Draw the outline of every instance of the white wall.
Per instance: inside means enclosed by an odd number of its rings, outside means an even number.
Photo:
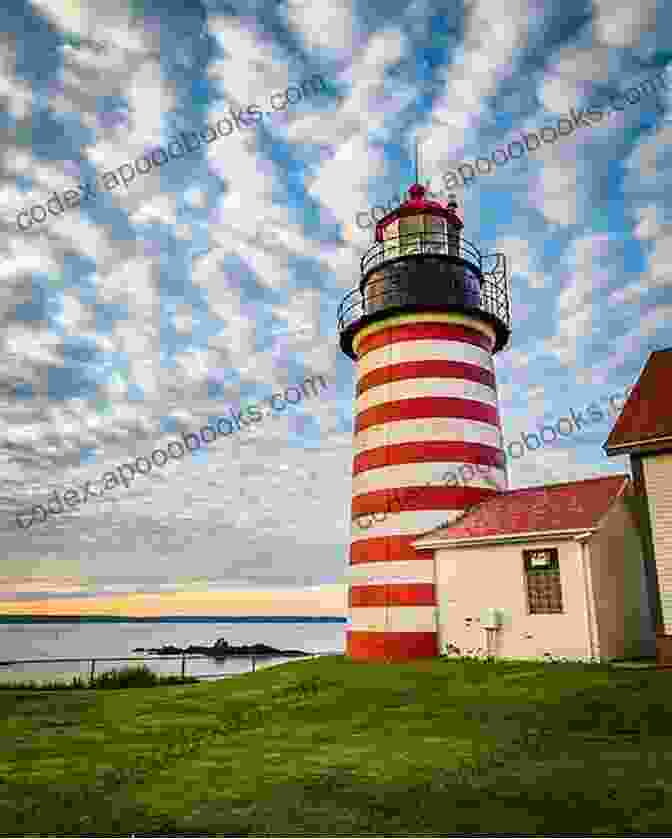
[[[616,501],[603,521],[600,529],[589,541],[590,562],[600,649],[602,657],[632,657],[655,654],[655,631],[646,593],[643,553],[643,546],[632,511],[628,509],[625,498],[633,494],[630,485],[626,490],[627,495]]]
[[[665,633],[672,635],[672,452],[641,457],[650,512],[656,566]]]
[[[519,659],[542,657],[546,651],[557,657],[588,658],[591,654],[589,642],[584,581],[579,544],[573,541],[542,541],[440,550],[436,551],[437,595],[439,614],[439,650],[444,654],[446,644],[454,643],[464,655],[467,650],[486,646],[485,632],[479,623],[485,609],[491,607],[503,609],[506,614],[505,624],[498,632],[497,655]],[[540,549],[557,547],[563,600],[563,614],[528,615],[522,550],[532,548]],[[471,626],[464,620],[472,617]]]

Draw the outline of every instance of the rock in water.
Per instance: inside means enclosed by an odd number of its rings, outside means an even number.
[[[219,639],[211,646],[191,645],[184,649],[170,645],[159,648],[149,649],[138,648],[133,652],[144,652],[149,654],[166,655],[199,654],[216,658],[225,658],[238,655],[243,656],[255,655],[266,656],[307,656],[312,654],[304,651],[294,650],[281,650],[260,643],[256,643],[252,645],[232,646],[224,639]]]

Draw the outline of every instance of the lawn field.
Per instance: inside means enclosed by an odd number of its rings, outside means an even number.
[[[641,834],[672,835],[672,671],[614,669],[604,665],[514,663],[443,660],[398,664],[354,662],[337,656],[293,662],[217,682],[111,690],[0,691],[0,836],[363,836],[443,836],[458,833],[624,836]]]

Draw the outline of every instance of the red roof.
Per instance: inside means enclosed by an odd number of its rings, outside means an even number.
[[[438,216],[442,218],[459,230],[463,229],[463,222],[456,213],[457,203],[445,205],[425,198],[426,188],[419,184],[413,184],[409,190],[410,197],[398,207],[392,210],[376,224],[375,241],[383,241],[383,230],[397,219],[403,216],[423,213]]]
[[[442,526],[424,535],[419,539],[436,538],[458,539],[526,533],[595,528],[629,478],[625,473],[611,476],[557,484],[511,490],[497,494],[467,510],[457,521]]]
[[[672,436],[672,354],[672,347],[652,352],[636,384],[632,390],[606,442],[603,447],[608,455],[625,453],[624,448],[613,450],[615,446],[629,446],[633,449],[637,448],[636,443],[646,443],[649,450],[657,439]]]

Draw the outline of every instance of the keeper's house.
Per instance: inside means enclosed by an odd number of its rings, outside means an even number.
[[[642,536],[646,572],[652,613],[655,617],[657,661],[662,665],[672,665],[672,347],[651,354],[635,386],[632,390],[604,446],[607,455],[613,456],[629,454],[635,496],[633,506]]]
[[[644,568],[644,553],[632,500],[635,488],[627,474],[500,492],[465,511],[461,517],[412,542],[419,555],[434,558],[439,650],[465,654],[474,649],[509,658],[565,657],[575,659],[638,657],[655,653],[655,639]]]

